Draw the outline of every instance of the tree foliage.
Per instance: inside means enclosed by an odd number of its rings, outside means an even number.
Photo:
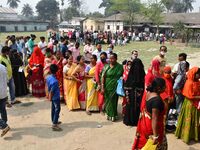
[[[112,0],[112,4],[110,8],[112,10],[115,12],[124,12],[125,16],[124,17],[127,21],[129,24],[131,28],[132,26],[135,18],[135,14],[139,14],[141,9],[141,5],[142,5],[140,1],[141,0]]]
[[[22,12],[21,12],[23,16],[28,17],[32,16],[34,12],[33,11],[32,7],[28,4],[24,4],[23,9],[22,7]]]
[[[82,3],[82,1],[80,0],[68,0],[70,7],[72,7],[77,10],[80,10]]]
[[[53,27],[57,22],[58,16],[60,10],[59,9],[59,3],[55,0],[42,0],[38,2],[36,6],[37,14],[38,12],[38,17],[40,20],[47,21],[47,20],[50,21],[51,24],[49,25]]]
[[[85,16],[89,17],[98,18],[103,18],[104,16],[104,15],[97,11],[96,12],[90,13],[87,15]]]
[[[18,3],[20,3],[20,0],[7,0],[7,5],[9,5],[9,7],[14,8],[18,8]]]
[[[111,11],[111,7],[113,4],[112,0],[102,0],[102,2],[99,6],[99,8],[105,8],[105,16],[109,16],[115,13],[112,9]]]
[[[153,23],[154,24],[157,26],[157,32],[159,32],[159,27],[162,22],[163,22],[163,18],[162,13],[164,10],[164,6],[163,8],[162,2],[158,2],[157,0],[153,0],[149,3],[148,3],[146,7],[144,8],[143,13],[146,17],[150,19]]]
[[[168,13],[169,12],[173,9],[173,8],[175,1],[176,0],[161,0],[161,2],[164,6]]]
[[[72,7],[68,7],[68,8],[63,10],[63,15],[62,15],[64,20],[68,21],[69,20],[73,18],[71,17],[80,17],[80,12],[75,9],[77,8]]]

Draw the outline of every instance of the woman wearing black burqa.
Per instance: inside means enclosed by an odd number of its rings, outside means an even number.
[[[139,118],[140,110],[140,105],[144,89],[144,83],[145,75],[144,66],[141,60],[137,58],[133,60],[128,76],[128,77],[124,84],[124,89],[127,102],[126,103],[124,115],[123,121],[125,125],[132,126],[136,126]]]
[[[23,96],[27,95],[28,93],[27,83],[25,77],[23,69],[20,67],[23,66],[23,62],[21,58],[21,57],[17,51],[18,50],[12,50],[9,55],[11,62],[12,70],[15,86],[15,95],[16,97]]]

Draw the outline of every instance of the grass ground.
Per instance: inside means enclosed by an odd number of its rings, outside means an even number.
[[[149,41],[151,42],[132,42],[128,44],[125,46],[116,46],[114,51],[118,54],[119,63],[126,59],[129,59],[131,56],[131,51],[135,49],[139,51],[139,56],[142,60],[144,64],[146,69],[147,69],[153,57],[159,53],[160,44],[154,41]],[[184,44],[180,44],[174,43],[171,45],[169,43],[165,43],[168,48],[167,59],[167,63],[171,65],[175,64],[177,61],[177,55],[182,52],[184,52],[188,54],[192,54],[199,51],[199,48],[189,47],[191,46],[185,47]],[[37,36],[36,43],[39,41],[39,37],[42,36],[47,36],[47,33],[45,32],[21,32],[15,33],[9,32],[11,33],[0,33],[0,43],[4,43],[5,40],[8,35],[25,36],[27,36],[31,34],[35,34]],[[107,45],[103,45],[103,49],[105,50],[107,49]],[[83,50],[83,46],[81,46],[81,50]]]

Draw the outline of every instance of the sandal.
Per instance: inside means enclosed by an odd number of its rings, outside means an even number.
[[[10,127],[8,126],[2,130],[1,138],[2,137],[10,130]]]

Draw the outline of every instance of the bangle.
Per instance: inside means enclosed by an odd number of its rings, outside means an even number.
[[[159,137],[160,136],[156,136],[152,135],[152,139],[153,139],[157,140]]]

